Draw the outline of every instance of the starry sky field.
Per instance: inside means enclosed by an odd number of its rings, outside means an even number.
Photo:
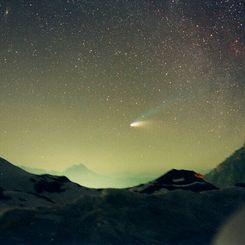
[[[96,0],[0,0],[0,155],[14,163],[34,167],[56,170],[62,170],[74,164],[82,163],[96,172],[109,174],[121,172],[138,173],[160,173],[172,168],[180,168],[203,170],[214,167],[242,145],[245,138],[245,0]]]

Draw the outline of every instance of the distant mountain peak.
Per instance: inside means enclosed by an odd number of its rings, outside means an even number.
[[[90,171],[84,164],[80,163],[81,164],[76,164],[72,166],[67,168],[65,171],[65,172],[72,171],[80,171],[78,170],[85,171]]]
[[[75,178],[76,181],[77,179],[90,175],[88,176],[93,176],[97,174],[95,173],[88,168],[87,169],[86,165],[82,164],[75,164],[77,165],[73,165],[67,168],[63,173],[64,175],[69,176],[67,177],[73,176],[73,178]]]

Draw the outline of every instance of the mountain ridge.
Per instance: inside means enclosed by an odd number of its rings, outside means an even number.
[[[239,183],[245,183],[245,147],[243,146],[237,150],[216,167],[207,174],[205,176],[206,179],[215,185],[222,188],[233,186]]]
[[[223,225],[229,217],[233,217],[245,203],[245,188],[241,186],[236,186],[226,189],[218,189],[206,181],[202,175],[190,170],[179,170],[173,169],[152,181],[132,188],[116,189],[111,188],[93,189],[84,187],[72,182],[66,176],[38,175],[29,173],[2,159],[0,165],[5,167],[0,169],[0,244],[17,245],[21,244],[52,245],[99,245],[103,244],[120,245],[130,244],[141,245],[149,244],[160,245],[164,244],[175,245],[203,245],[212,244],[219,245],[223,243],[212,243],[222,237]],[[20,173],[19,178],[13,178],[15,173]],[[229,235],[230,239],[235,241],[236,237]],[[5,180],[1,181],[3,175]]]

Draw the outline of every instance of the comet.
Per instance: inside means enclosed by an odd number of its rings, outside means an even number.
[[[130,127],[134,128],[138,128],[143,127],[145,126],[147,122],[145,121],[135,121],[131,123],[130,126]]]
[[[151,117],[152,117],[160,112],[165,107],[166,109],[166,101],[161,101],[163,102],[159,105],[143,113],[135,119],[134,120],[130,125],[130,127],[135,128],[140,128],[144,127],[151,121]]]

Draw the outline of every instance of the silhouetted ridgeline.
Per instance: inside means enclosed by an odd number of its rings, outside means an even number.
[[[206,175],[205,176],[206,179],[215,185],[222,188],[236,185],[238,183],[245,183],[245,148],[243,147],[236,151],[229,157]]]
[[[165,244],[172,245],[202,245],[206,244],[223,245],[225,239],[229,239],[230,244],[236,244],[235,241],[244,241],[243,232],[234,233],[234,229],[229,229],[229,225],[222,227],[231,217],[232,226],[236,231],[245,226],[245,219],[236,214],[245,203],[245,190],[243,182],[228,189],[219,189],[209,182],[201,175],[193,171],[174,169],[153,181],[132,188],[122,189],[92,189],[84,187],[72,182],[67,177],[48,175],[39,175],[31,174],[15,166],[3,159],[0,159],[0,244],[9,245],[31,244],[40,245],[102,245],[106,244],[119,245],[143,245],[148,244],[161,245]],[[244,149],[240,149],[224,162],[225,167],[236,164],[242,165],[244,161]],[[244,171],[244,168],[239,168],[239,171]],[[238,220],[238,226],[234,220]]]

